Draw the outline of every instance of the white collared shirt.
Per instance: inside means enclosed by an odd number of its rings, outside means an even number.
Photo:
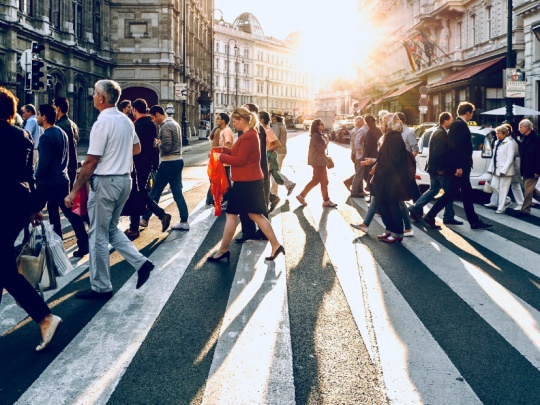
[[[101,111],[91,130],[88,150],[87,154],[101,156],[98,164],[94,173],[96,175],[123,175],[131,173],[133,162],[133,145],[139,143],[134,126],[129,118],[115,107],[111,107]]]

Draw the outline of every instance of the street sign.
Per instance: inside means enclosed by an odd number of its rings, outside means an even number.
[[[525,98],[526,84],[525,73],[522,69],[514,68],[510,68],[505,70],[505,74],[504,76],[506,84],[505,88],[506,90],[506,98]]]
[[[187,87],[187,83],[175,83],[175,100],[182,101],[187,100],[187,95],[188,91]]]
[[[22,70],[27,73],[31,72],[32,49],[28,49],[23,52],[21,56],[20,63]]]
[[[419,105],[422,106],[426,106],[428,105],[428,101],[427,98],[420,98],[419,101]]]
[[[166,108],[165,111],[166,114],[170,115],[174,115],[176,111],[172,103],[169,103]]]
[[[426,86],[421,86],[419,89],[420,94],[423,95],[427,95],[428,91],[428,87]]]
[[[419,110],[420,114],[426,114],[428,110],[428,107],[426,106],[419,106]]]

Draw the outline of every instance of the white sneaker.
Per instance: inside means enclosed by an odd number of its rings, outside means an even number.
[[[413,237],[414,235],[414,230],[412,229],[408,231],[404,231],[403,236],[406,237]]]
[[[186,223],[180,222],[176,224],[170,227],[172,228],[170,229],[174,230],[189,231],[190,227],[188,223]]]
[[[522,209],[522,205],[520,205],[522,204],[518,205],[512,209],[515,209],[513,210],[520,211]]]
[[[144,228],[148,227],[148,221],[142,218],[141,218],[139,223],[140,227],[144,227]]]
[[[351,224],[351,228],[352,226],[353,228],[361,231],[367,234],[369,229],[368,226],[367,226],[363,224]]]
[[[293,183],[286,186],[287,192],[287,196],[289,196],[292,192],[296,185],[296,183]]]
[[[489,208],[495,208],[499,206],[496,204],[488,203],[483,205],[486,207]]]
[[[509,198],[511,197],[506,197],[505,204],[505,208],[507,208],[510,204],[511,206],[512,200]]]
[[[504,211],[502,210],[496,210],[495,213],[498,214],[504,214]]]

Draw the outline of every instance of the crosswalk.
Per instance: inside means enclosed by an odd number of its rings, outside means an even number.
[[[50,348],[43,354],[33,353],[38,331],[7,293],[0,308],[0,404],[38,404],[173,403],[230,404],[363,403],[386,404],[540,404],[540,229],[536,209],[532,218],[520,219],[497,214],[477,204],[476,210],[483,220],[496,225],[488,231],[476,231],[465,225],[432,230],[421,223],[413,224],[415,236],[395,245],[382,244],[374,236],[384,230],[380,217],[375,217],[367,236],[351,228],[350,223],[360,222],[368,207],[364,199],[347,199],[345,190],[335,173],[330,176],[330,196],[339,203],[338,209],[324,209],[315,189],[308,197],[308,207],[300,207],[295,198],[285,198],[271,217],[274,230],[288,253],[272,263],[263,260],[271,252],[268,244],[258,240],[231,247],[231,263],[206,263],[206,258],[218,247],[225,218],[214,216],[212,208],[204,205],[204,182],[187,182],[184,189],[190,205],[190,232],[173,232],[147,250],[156,267],[145,287],[135,291],[136,276],[122,260],[113,267],[115,292],[112,299],[104,303],[84,302],[73,299],[74,292],[87,286],[87,257],[74,262],[75,270],[59,280],[59,289],[45,294],[50,307],[65,320]],[[300,185],[308,182],[309,172],[297,171],[294,178]],[[465,216],[460,202],[455,202],[456,219]],[[159,205],[174,208],[169,195]]]

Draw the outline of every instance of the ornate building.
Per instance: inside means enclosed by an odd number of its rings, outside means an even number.
[[[292,34],[284,41],[265,35],[260,24],[254,15],[249,13],[243,13],[231,24],[220,21],[214,21],[215,36],[214,85],[214,111],[231,111],[235,106],[250,102],[258,104],[261,109],[270,111],[279,109],[291,118],[307,112],[308,94],[307,74],[301,70],[295,53],[296,35]]]
[[[136,1],[118,0],[114,2],[107,0],[49,0],[45,1],[23,0],[5,0],[0,6],[0,84],[14,91],[22,102],[45,103],[57,96],[67,96],[71,103],[71,115],[81,128],[81,138],[86,138],[97,113],[92,104],[93,85],[98,79],[111,78],[121,83],[123,91],[121,99],[145,98],[149,104],[173,105],[176,111],[175,119],[180,120],[182,104],[175,95],[175,85],[183,81],[183,67],[185,63],[188,93],[186,103],[186,115],[190,124],[188,132],[194,133],[199,121],[200,104],[209,102],[209,94],[211,82],[211,45],[213,0],[176,0]],[[30,48],[33,40],[46,46],[41,55],[52,78],[51,91],[30,95],[24,93],[23,73],[18,62],[23,51]],[[186,23],[186,60],[182,60],[184,23]]]
[[[371,15],[377,16],[376,24],[384,29],[384,41],[377,49],[384,49],[384,52],[375,52],[359,73],[359,81],[354,93],[356,98],[370,97],[371,101],[367,108],[374,112],[384,109],[391,111],[404,111],[410,124],[422,121],[436,121],[438,114],[446,110],[454,113],[459,102],[466,100],[475,104],[477,111],[474,118],[480,122],[488,120],[479,113],[505,105],[503,87],[503,70],[506,66],[507,22],[507,0],[396,0],[378,1],[362,0],[363,7]],[[515,103],[536,109],[540,107],[540,98],[538,94],[538,78],[534,73],[533,67],[539,68],[540,53],[532,28],[534,21],[538,21],[538,5],[527,0],[514,0],[514,13],[512,34],[514,65],[520,68],[526,67],[528,92],[526,99],[515,99]],[[420,95],[419,90],[423,86],[428,86],[427,113],[422,117],[419,112]],[[524,24],[524,14],[529,21]]]

